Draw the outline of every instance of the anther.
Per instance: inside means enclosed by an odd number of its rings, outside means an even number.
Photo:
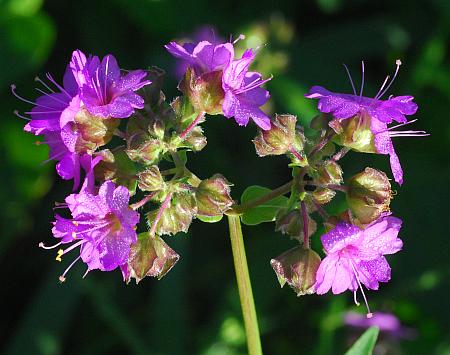
[[[64,250],[63,249],[59,249],[57,253],[57,255],[55,259],[57,261],[62,262],[62,259],[61,258],[64,253]]]

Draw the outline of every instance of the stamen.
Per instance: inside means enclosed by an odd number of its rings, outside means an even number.
[[[59,277],[60,282],[64,282],[66,280],[65,276],[68,272],[75,264],[81,257],[81,255],[79,256],[73,261],[72,262],[66,269],[63,274]]]
[[[233,44],[233,45],[237,43],[238,41],[243,40],[245,39],[245,35],[241,34],[232,42]],[[232,39],[232,35],[230,35],[230,43]]]
[[[52,99],[56,101],[65,105],[67,104],[67,103],[56,98],[55,99],[55,95],[47,93],[42,90],[38,88],[35,88],[35,90]]]
[[[48,107],[44,105],[37,104],[36,102],[33,102],[22,97],[16,93],[16,85],[14,84],[10,85],[11,91],[15,97],[22,101],[32,105],[50,109],[54,109],[55,108]]]
[[[365,70],[364,65],[364,61],[361,62],[362,66],[362,78],[360,92],[360,99],[362,96],[364,85],[364,76]]]
[[[395,63],[396,63],[396,69],[391,81],[379,96],[380,99],[387,91],[391,86],[395,80],[398,73],[399,69],[402,64],[401,60],[399,59],[397,59]]]
[[[90,271],[89,267],[83,275],[82,278],[84,279],[91,270]]]
[[[374,99],[376,100],[378,99],[380,94],[385,86],[390,77],[389,74],[385,79],[379,90],[375,96]]]
[[[63,251],[62,252],[61,256],[66,254],[68,253],[79,246],[85,243],[86,241],[87,240],[82,240],[80,241],[75,243],[71,245],[71,246],[64,250],[61,249],[58,253],[61,251]]]
[[[41,164],[45,164],[53,160],[55,160],[60,157],[64,155],[67,152],[61,151],[63,152],[60,152],[50,157],[46,160],[41,163]]]
[[[50,88],[46,83],[37,76],[36,76],[34,80],[37,82],[39,82],[41,84],[51,92],[54,93],[56,92]]]
[[[353,80],[352,79],[350,72],[347,66],[343,62],[343,65],[346,71],[350,82],[353,90],[354,95],[356,96],[356,91]]]
[[[356,306],[360,306],[360,304],[357,299],[357,292],[355,291],[353,291],[354,302]]]
[[[236,91],[235,94],[240,94],[251,90],[261,86],[267,82],[271,80],[272,80],[273,76],[270,76],[270,77],[264,80],[258,79],[254,81],[246,86]]]
[[[44,246],[46,245],[42,242],[40,242],[38,246],[40,246],[38,247],[44,249],[48,250],[53,249],[57,247],[62,244],[62,242],[58,242],[57,244],[50,246]]]
[[[55,259],[57,261],[61,262],[62,260],[61,258],[64,253],[64,250],[63,249],[59,249],[57,253],[57,255]]]
[[[71,99],[72,99],[72,97],[62,86],[57,83],[51,75],[50,73],[47,73],[46,76],[60,91],[64,93]]]
[[[107,86],[107,78],[109,63],[109,56],[107,56],[106,62],[106,66],[104,76],[104,95],[105,101],[107,98],[107,90],[106,92]],[[214,57],[214,52],[213,55]]]
[[[388,130],[392,130],[399,127],[406,125],[408,125],[417,121],[419,120],[417,119],[416,119],[403,123],[399,124],[388,128]]]
[[[73,239],[76,239],[77,237],[77,236],[76,232],[72,232],[72,234],[71,234]]]
[[[371,318],[373,315],[373,313],[371,311],[366,297],[361,283],[358,276],[358,273],[352,261],[350,259],[350,264],[354,272],[354,275],[357,281],[365,303],[367,310],[368,311],[366,315],[367,318]]]
[[[14,115],[15,115],[20,118],[28,121],[31,121],[32,119],[27,117],[20,114],[19,115],[19,111],[17,110],[15,110],[13,111]]]

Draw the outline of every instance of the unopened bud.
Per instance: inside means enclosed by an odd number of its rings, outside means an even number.
[[[126,151],[131,160],[145,164],[150,165],[156,163],[159,159],[163,151],[164,151],[162,142],[156,139],[148,138],[145,140],[138,139],[143,137],[134,137],[137,139],[129,139],[129,145]]]
[[[321,260],[317,253],[310,249],[305,249],[299,246],[287,251],[278,257],[271,260],[271,265],[276,274],[282,288],[286,283],[300,296],[308,294],[313,294],[315,291],[314,285],[316,281],[316,273],[319,267]]]
[[[385,173],[371,168],[366,168],[364,171],[352,177],[349,181],[347,195],[347,201],[353,213],[358,220],[363,223],[366,224],[378,219],[383,212],[388,212],[390,203],[392,197],[391,186],[388,178]]]
[[[160,237],[154,236],[149,236],[148,233],[143,233],[138,236],[138,242],[132,245],[129,257],[127,263],[121,267],[124,281],[128,283],[133,277],[138,284],[145,276],[157,277],[159,280],[172,268],[179,259],[179,255],[170,248]]]
[[[205,112],[211,115],[219,114],[222,113],[222,103],[224,96],[224,92],[222,86],[222,71],[218,71],[210,72],[197,76],[195,72],[192,68],[188,68],[183,79],[182,80],[179,85],[179,89],[188,97],[196,112]]]
[[[279,231],[284,234],[288,234],[292,239],[297,239],[302,242],[304,239],[304,232],[303,221],[300,210],[296,209],[288,212],[287,210],[283,209],[277,213],[276,220],[275,231]],[[308,216],[308,237],[309,237],[316,232],[317,226],[316,222]]]
[[[275,117],[271,124],[270,130],[260,130],[258,135],[254,140],[256,151],[259,156],[274,155],[281,155],[287,153],[293,145],[295,139],[296,129],[295,130],[297,120],[296,116],[290,115],[275,115]]]
[[[329,184],[336,185],[341,184],[343,180],[342,175],[342,170],[338,163],[332,160],[327,160],[319,167],[314,175],[314,182],[319,185],[323,185],[325,186]],[[336,193],[334,190],[327,188],[320,187],[313,191],[312,194],[317,203],[322,204],[328,203],[332,200]]]
[[[202,150],[206,145],[207,144],[207,140],[205,136],[204,137],[202,127],[198,126],[193,129],[192,130],[182,144],[193,150],[195,152]]]
[[[195,195],[197,203],[197,214],[203,216],[217,216],[221,215],[230,208],[233,203],[233,201],[230,195],[230,186],[233,186],[221,175],[217,174],[210,178],[203,180],[196,189]]]
[[[165,187],[165,183],[163,178],[159,170],[158,166],[154,165],[147,168],[143,171],[138,174],[138,187],[143,191],[156,191],[161,190]]]

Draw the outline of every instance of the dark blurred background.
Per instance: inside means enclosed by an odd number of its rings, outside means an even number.
[[[352,0],[281,1],[265,0],[253,1],[81,0],[77,1],[3,0],[0,4],[0,180],[0,265],[1,299],[0,351],[6,354],[181,354],[226,355],[246,353],[245,341],[226,223],[205,224],[195,221],[188,233],[164,239],[182,258],[162,281],[147,278],[138,285],[124,285],[119,271],[109,273],[93,272],[81,280],[84,269],[79,265],[72,270],[65,284],[58,283],[58,276],[65,266],[54,261],[54,253],[36,248],[40,240],[50,243],[54,201],[62,201],[71,189],[71,184],[56,177],[53,163],[41,164],[47,157],[46,147],[35,147],[36,137],[21,131],[25,122],[13,115],[13,110],[27,111],[29,106],[15,99],[10,92],[9,85],[15,83],[24,97],[36,98],[34,77],[50,72],[60,81],[73,49],[101,55],[113,53],[123,68],[143,68],[154,64],[167,70],[166,93],[169,98],[177,96],[174,60],[162,47],[171,39],[187,37],[204,25],[212,25],[223,39],[243,33],[248,37],[241,45],[254,46],[265,43],[255,67],[267,76],[273,73],[274,79],[267,85],[273,96],[268,111],[296,113],[305,125],[315,114],[315,103],[302,98],[308,87],[318,83],[333,91],[350,92],[351,88],[342,66],[344,62],[350,67],[356,82],[360,81],[360,60],[366,63],[366,96],[374,96],[387,73],[392,73],[397,57],[403,61],[399,77],[389,92],[396,95],[413,94],[420,108],[413,129],[424,129],[432,134],[427,138],[396,139],[396,145],[405,173],[405,180],[391,206],[395,214],[405,220],[401,235],[405,249],[389,259],[393,269],[392,282],[367,295],[374,310],[393,312],[406,327],[416,329],[411,339],[399,339],[383,333],[377,348],[378,354],[450,354],[449,323],[449,229],[450,63],[449,58],[450,2],[446,0],[397,2]],[[341,354],[349,345],[357,332],[343,324],[343,313],[354,307],[351,294],[297,297],[287,286],[281,290],[268,261],[292,246],[293,242],[273,230],[273,223],[267,223],[252,228],[244,227],[245,240],[265,354]],[[288,181],[290,172],[284,158],[257,158],[251,140],[256,132],[254,124],[241,129],[232,121],[216,116],[208,119],[204,126],[209,144],[201,153],[191,155],[187,165],[203,179],[219,171],[234,183],[233,196],[237,200],[245,187],[255,184],[273,188]],[[342,160],[346,178],[371,164],[390,173],[387,156],[349,154]]]

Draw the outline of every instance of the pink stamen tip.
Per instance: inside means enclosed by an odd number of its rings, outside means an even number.
[[[59,275],[59,280],[61,283],[65,282],[66,278],[65,277],[61,275],[60,277]]]
[[[369,319],[373,317],[373,313],[368,313],[365,315],[367,316],[365,317]]]
[[[41,248],[44,248],[44,244],[45,243],[41,242],[37,245]]]

